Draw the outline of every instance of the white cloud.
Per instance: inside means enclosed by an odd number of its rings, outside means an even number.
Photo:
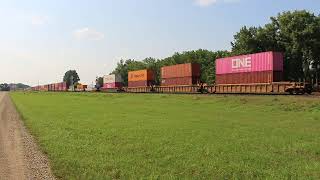
[[[241,1],[239,0],[195,0],[195,3],[199,6],[203,7],[207,7],[218,3],[233,3]]]
[[[93,29],[91,29],[87,27],[83,28],[80,29],[76,30],[75,30],[73,34],[76,39],[85,40],[101,40],[106,36],[101,32],[99,32]]]
[[[216,0],[196,0],[196,4],[203,7],[209,6],[216,3],[218,1]]]
[[[224,0],[225,3],[236,3],[240,2],[240,0]]]
[[[34,16],[32,17],[31,18],[31,24],[34,25],[42,25],[47,23],[48,21],[48,17],[46,16]]]

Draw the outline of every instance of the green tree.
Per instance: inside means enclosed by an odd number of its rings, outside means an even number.
[[[70,70],[66,72],[63,79],[63,82],[66,82],[68,88],[73,82],[73,84],[77,84],[80,80],[78,73],[77,74],[76,70]]]
[[[305,79],[309,80],[314,72],[311,71],[310,67],[319,65],[320,49],[320,17],[304,10],[302,11],[285,12],[278,14],[278,17],[271,17],[271,22],[262,27],[249,27],[251,28],[243,27],[234,37],[234,41],[231,43],[232,47],[232,51],[234,55],[260,52],[265,51],[277,51],[285,53],[284,66],[285,78],[288,80],[300,80]]]
[[[104,84],[103,79],[103,77],[97,77],[96,80],[96,88],[98,88],[98,89],[102,87],[103,87],[103,82]]]
[[[143,69],[152,69],[155,73],[155,84],[160,86],[161,82],[161,67],[178,64],[189,63],[199,63],[201,66],[201,76],[200,78],[202,82],[210,84],[214,83],[215,77],[215,59],[223,57],[230,55],[230,52],[226,51],[222,51],[214,52],[208,50],[198,49],[200,50],[181,52],[183,53],[175,53],[171,56],[163,59],[156,59],[151,57],[143,59],[142,61],[136,61],[130,59],[126,61],[122,60],[118,63],[116,69],[112,72],[117,73],[121,74],[121,75],[124,80],[124,84],[127,85],[127,81],[128,71],[138,70]]]
[[[17,83],[19,84],[16,84],[16,88],[19,89],[25,89],[31,87],[29,86],[21,83]]]
[[[232,48],[232,54],[234,55],[247,54],[254,53],[262,51],[261,50],[259,46],[259,42],[257,33],[260,28],[252,27],[247,28],[246,26],[245,26],[241,28],[239,32],[234,35],[234,40],[235,41],[231,42]]]
[[[136,61],[132,59],[127,59],[129,60],[120,60],[120,62],[118,62],[116,69],[111,73],[116,74],[120,74],[123,79],[125,87],[126,86],[128,85],[128,72],[131,71],[143,69],[147,68],[145,63],[140,61]]]
[[[131,60],[133,59],[122,60],[118,63],[116,69],[112,72],[121,74],[125,85],[127,85],[128,77],[128,71],[130,71],[148,68],[154,70],[156,78],[155,79],[157,85],[161,84],[161,67],[166,66],[185,63],[199,63],[201,66],[201,81],[205,83],[210,84],[215,81],[215,60],[227,56],[245,54],[269,51],[276,51],[285,53],[284,65],[285,79],[290,80],[309,79],[320,73],[318,68],[320,64],[320,17],[306,11],[282,12],[276,17],[271,17],[271,22],[261,27],[242,27],[239,32],[234,35],[234,39],[231,43],[232,47],[232,52],[224,51],[212,51],[201,49],[193,51],[188,51],[180,53],[175,53],[171,56],[163,59],[147,58],[141,61]]]
[[[275,27],[277,34],[276,38],[278,41],[280,47],[285,50],[286,54],[285,65],[290,71],[286,71],[286,74],[289,79],[299,80],[300,79],[310,79],[310,68],[309,68],[313,61],[317,62],[320,54],[320,17],[316,16],[312,13],[305,11],[295,11],[293,12],[285,12],[272,19],[271,25]]]
[[[157,85],[161,84],[161,66],[160,61],[154,58],[150,57],[148,58],[146,58],[142,61],[145,65],[147,69],[153,70],[155,78],[155,84]]]
[[[0,84],[0,91],[10,91],[10,87],[9,84],[5,83],[4,84]]]

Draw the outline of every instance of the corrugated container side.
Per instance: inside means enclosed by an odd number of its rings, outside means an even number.
[[[181,77],[179,78],[172,78],[162,79],[161,86],[166,86],[183,85],[191,85],[198,84],[200,80],[200,78],[198,77]]]
[[[154,81],[129,81],[128,83],[128,87],[145,87],[154,85]]]
[[[110,83],[119,82],[123,82],[122,78],[120,74],[112,74],[110,75],[105,75],[103,78],[103,83]]]
[[[65,91],[67,90],[66,83],[67,82],[62,82],[58,83],[54,83],[46,85],[39,86],[38,89],[37,87],[33,89],[37,89],[44,91]]]
[[[175,78],[185,77],[196,76],[200,76],[200,65],[196,63],[188,63],[186,64],[179,64],[170,66],[166,66],[161,68],[161,75],[162,79]]]
[[[122,88],[121,87],[123,86],[121,82],[115,82],[111,83],[104,83],[102,88],[105,89]]]
[[[188,76],[192,76],[192,68],[190,63],[186,64],[179,64],[170,66],[166,66],[161,68],[161,75],[162,79],[171,78],[183,77]]]
[[[67,89],[67,83],[65,82],[63,82],[63,91],[67,91],[68,87]]]
[[[274,52],[262,52],[264,53],[260,53],[230,57],[218,59],[216,61],[216,74],[229,74],[233,73],[250,72],[274,71],[283,71],[283,57],[282,53]]]
[[[132,71],[128,72],[128,79],[129,83],[131,81],[154,81],[154,72],[151,70],[140,70],[138,71]]]
[[[255,72],[243,73],[223,74],[217,74],[216,77],[216,84],[243,84],[262,83],[266,83],[279,82],[283,80],[283,72],[279,71],[266,71],[262,72]]]

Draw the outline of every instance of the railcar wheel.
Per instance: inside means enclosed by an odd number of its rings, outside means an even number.
[[[300,90],[299,89],[295,89],[294,92],[295,95],[299,95],[300,94]]]
[[[291,89],[288,91],[290,95],[293,95],[294,94],[294,90]]]

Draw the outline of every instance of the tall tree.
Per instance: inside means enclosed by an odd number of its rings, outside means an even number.
[[[124,83],[124,85],[128,85],[128,72],[131,71],[143,69],[147,68],[145,63],[140,61],[136,61],[132,59],[127,59],[129,60],[120,60],[120,62],[118,62],[116,69],[111,73],[116,74],[120,74],[123,79]]]
[[[319,49],[320,51],[320,17],[306,11],[295,11],[293,12],[286,12],[279,14],[277,18],[272,18],[272,24],[276,29],[278,42],[280,47],[284,49],[286,53],[285,66],[291,71],[286,71],[286,74],[289,79],[299,80],[300,79],[310,79],[310,66],[313,61],[316,61],[320,54]]]
[[[259,41],[257,38],[257,33],[259,29],[259,28],[254,27],[250,27],[248,28],[245,26],[241,28],[239,32],[234,35],[234,40],[235,41],[231,42],[232,48],[232,53],[235,55],[246,54],[255,53],[261,51],[260,47],[259,46]]]
[[[155,80],[155,84],[158,85],[161,83],[161,65],[157,59],[149,57],[150,58],[146,58],[141,62],[145,63],[146,68],[152,70],[154,72]]]
[[[66,72],[63,79],[63,82],[66,82],[68,88],[73,82],[73,84],[77,84],[80,80],[78,73],[77,74],[76,70],[70,70]]]
[[[161,84],[161,78],[160,71],[161,67],[171,65],[186,63],[199,63],[201,66],[201,81],[210,84],[215,81],[215,60],[218,58],[234,55],[254,53],[268,51],[277,51],[285,53],[284,69],[286,81],[287,80],[311,79],[316,74],[320,74],[319,70],[320,62],[320,17],[306,11],[282,12],[276,17],[271,17],[271,22],[261,27],[242,27],[239,32],[234,35],[234,39],[231,43],[232,47],[232,52],[224,51],[219,51],[215,52],[201,49],[193,51],[188,51],[180,53],[176,53],[169,57],[163,59],[147,58],[141,61],[137,61],[130,59],[126,60],[122,60],[118,63],[116,69],[112,72],[121,74],[125,85],[127,85],[128,77],[128,71],[143,69],[148,68],[155,71],[157,85]]]
[[[103,82],[104,84],[103,79],[103,77],[96,77],[96,83],[95,87],[98,89],[101,89],[99,88],[103,87]]]
[[[285,53],[285,60],[284,64],[285,78],[288,80],[295,80],[310,79],[311,75],[310,66],[319,64],[320,50],[320,17],[311,13],[304,10],[303,11],[285,12],[281,13],[276,17],[271,17],[271,22],[262,27],[257,28],[253,27],[248,28],[244,26],[234,37],[234,41],[231,43],[233,54],[240,54],[253,53],[265,51],[279,51]]]
[[[166,66],[185,63],[199,63],[201,66],[201,81],[205,83],[212,84],[215,79],[215,59],[223,57],[231,54],[226,51],[222,51],[214,52],[207,50],[200,49],[195,51],[188,51],[180,53],[176,53],[173,55],[164,59],[146,58],[141,61],[130,60],[132,59],[126,60],[127,61],[122,60],[118,63],[116,68],[112,73],[117,73],[121,74],[121,75],[124,80],[124,84],[127,85],[127,81],[128,71],[144,69],[152,69],[155,73],[155,84],[160,86],[161,82],[161,67]]]

